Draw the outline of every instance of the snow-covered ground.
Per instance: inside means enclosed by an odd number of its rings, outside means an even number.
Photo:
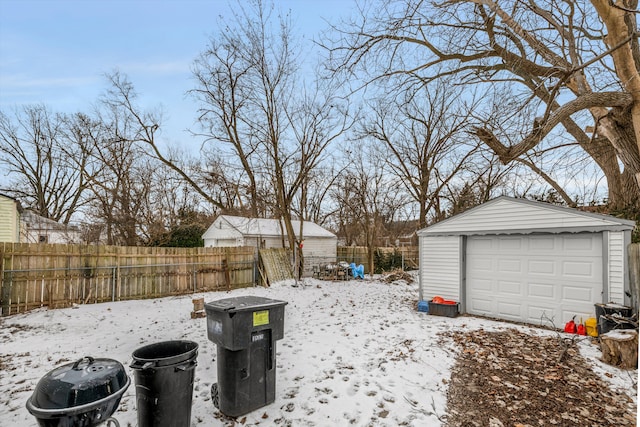
[[[206,318],[191,319],[192,298],[203,296],[206,302],[234,296],[253,295],[287,301],[283,339],[277,342],[276,401],[247,415],[243,425],[344,426],[440,426],[440,416],[445,415],[447,383],[458,349],[449,341],[438,336],[438,332],[479,329],[497,330],[517,327],[533,335],[551,334],[555,332],[464,316],[453,318],[431,316],[416,310],[417,285],[400,282],[390,284],[368,278],[362,281],[332,282],[306,279],[302,286],[294,286],[292,281],[281,282],[269,288],[253,288],[159,299],[84,305],[66,309],[49,310],[43,309],[2,319],[0,325],[0,359],[5,366],[0,373],[0,426],[24,427],[35,425],[35,419],[24,406],[39,379],[56,366],[88,356],[116,359],[124,365],[133,382],[134,374],[129,367],[134,350],[151,343],[180,339],[195,341],[199,344],[191,420],[193,426],[211,426],[232,425],[233,421],[220,419],[210,397],[210,385],[216,382],[216,345],[207,339]],[[638,371],[622,371],[599,362],[600,350],[586,340],[580,343],[581,352],[612,387],[622,390],[636,400]],[[126,390],[115,416],[122,426],[137,426],[135,388],[133,384]]]

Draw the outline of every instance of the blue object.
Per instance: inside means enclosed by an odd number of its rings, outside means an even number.
[[[429,309],[429,303],[426,301],[420,301],[418,302],[418,306],[417,308],[419,312],[423,312],[428,313]]]
[[[351,271],[354,278],[359,278],[364,279],[364,266],[361,264],[357,266],[356,267],[355,263],[351,263],[350,266]]]

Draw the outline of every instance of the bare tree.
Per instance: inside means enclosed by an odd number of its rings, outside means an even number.
[[[497,90],[506,86],[519,88],[520,109],[529,106],[537,114],[531,118],[522,138],[507,145],[508,138],[494,122],[476,127],[475,135],[495,151],[504,164],[511,162],[538,146],[559,124],[591,156],[605,174],[609,187],[609,199],[612,206],[635,206],[640,197],[640,153],[639,148],[640,108],[638,103],[640,90],[640,65],[636,28],[636,0],[625,0],[615,3],[604,0],[593,0],[591,6],[585,2],[530,1],[454,0],[435,3],[418,0],[388,1],[376,2],[375,12],[340,30],[340,41],[328,46],[332,55],[333,69],[351,72],[369,70],[365,83],[388,78],[402,78],[426,84],[443,78],[460,85],[479,85]],[[593,132],[587,132],[585,124],[590,124]]]
[[[191,92],[201,103],[199,118],[209,151],[216,150],[220,165],[232,170],[235,166],[238,176],[228,194],[239,194],[238,200],[241,204],[245,194],[248,198],[249,211],[255,216],[268,215],[281,219],[289,248],[296,251],[297,258],[301,260],[300,245],[304,237],[304,229],[294,230],[292,223],[293,218],[304,220],[310,185],[330,146],[350,125],[346,108],[341,101],[332,95],[336,89],[328,85],[307,90],[298,79],[299,66],[297,59],[299,53],[291,32],[292,25],[287,14],[276,16],[272,5],[257,0],[251,2],[249,7],[240,6],[234,22],[212,40],[208,48],[195,62],[194,73],[199,86]],[[221,182],[218,176],[212,173],[211,177]]]
[[[407,198],[403,192],[398,191],[398,182],[386,171],[384,158],[368,151],[367,146],[363,144],[359,153],[351,153],[351,161],[347,170],[341,175],[332,191],[332,197],[336,204],[340,206],[340,216],[339,221],[344,230],[353,233],[354,224],[358,231],[358,237],[352,234],[353,244],[357,241],[368,248],[368,271],[374,273],[374,256],[379,234],[387,224],[393,220],[400,209],[407,204]]]
[[[389,170],[418,206],[419,216],[419,227],[427,227],[428,219],[437,219],[441,210],[441,202],[445,199],[449,184],[456,179],[463,180],[462,172],[469,172],[479,145],[468,138],[467,128],[470,118],[469,107],[460,97],[460,91],[439,81],[426,88],[420,88],[416,90],[407,89],[396,97],[378,100],[373,108],[373,118],[365,118],[360,132],[382,143],[381,150]]]
[[[27,207],[44,217],[67,224],[71,221],[72,217],[84,203],[88,180],[91,174],[88,163],[91,147],[89,140],[94,125],[85,115],[65,116],[51,113],[43,104],[14,110],[13,118],[0,111],[0,159],[4,164],[11,179],[11,185],[1,191],[16,197]]]
[[[203,148],[205,152],[212,153],[202,169],[206,169],[209,180],[224,193],[239,195],[237,202],[243,204],[244,195],[237,192],[241,187],[245,189],[248,201],[250,215],[256,217],[264,213],[259,207],[258,188],[254,162],[254,158],[259,156],[257,139],[244,117],[251,107],[250,74],[254,65],[252,60],[247,58],[245,34],[239,30],[231,31],[227,29],[211,40],[209,45],[194,63],[193,73],[198,86],[190,92],[200,104],[198,120],[203,131],[197,135],[205,137]],[[237,182],[229,182],[225,169],[232,169],[232,163],[240,163],[241,173]]]
[[[182,177],[201,197],[215,207],[221,209],[225,207],[219,200],[214,199],[197,181],[186,165],[182,165],[178,160],[172,158],[172,152],[164,153],[156,140],[156,136],[161,129],[162,114],[158,112],[145,111],[136,104],[138,95],[131,81],[117,70],[106,76],[109,86],[102,100],[102,104],[110,109],[114,115],[119,115],[119,118],[115,119],[113,129],[116,133],[112,137],[113,139],[145,146],[145,153],[161,162],[165,166]]]

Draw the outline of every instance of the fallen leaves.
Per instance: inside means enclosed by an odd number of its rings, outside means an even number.
[[[452,371],[448,392],[448,405],[447,426],[513,426],[522,427],[548,425],[577,426],[636,426],[636,406],[628,396],[614,392],[593,371],[574,346],[569,347],[560,345],[557,338],[550,336],[543,337],[530,335],[515,329],[505,331],[491,332],[481,330],[464,333],[444,333],[461,348]],[[560,354],[564,354],[563,363],[558,363]]]

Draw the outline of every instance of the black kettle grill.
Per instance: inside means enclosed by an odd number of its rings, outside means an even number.
[[[41,427],[93,427],[108,421],[116,426],[120,425],[111,417],[117,408],[124,393],[131,382],[122,364],[112,359],[85,357],[75,362],[55,368],[40,379],[32,395],[27,401],[26,406],[29,412],[35,417]]]

